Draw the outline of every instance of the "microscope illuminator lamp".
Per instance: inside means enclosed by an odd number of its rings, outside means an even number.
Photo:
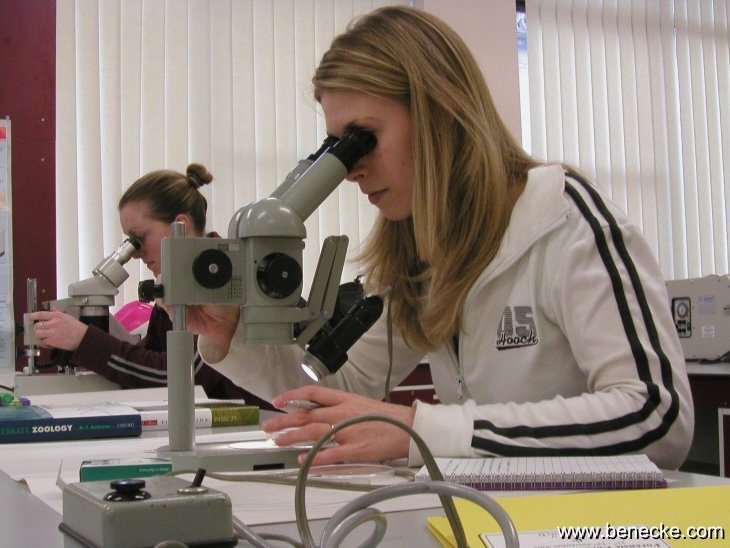
[[[306,354],[302,362],[302,368],[309,377],[316,381],[321,381],[324,377],[337,372],[347,360],[347,351],[378,319],[381,315],[384,307],[383,298],[378,295],[371,295],[365,297],[352,307],[341,321],[328,333],[323,333],[316,336],[308,346]]]

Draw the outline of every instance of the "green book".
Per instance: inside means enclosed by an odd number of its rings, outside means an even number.
[[[240,400],[208,400],[204,401],[195,401],[195,428],[209,428],[239,426],[258,426],[260,421],[259,406],[249,405]],[[142,402],[126,404],[139,411],[143,431],[154,430],[168,430],[168,409],[167,402]]]
[[[124,459],[115,459],[87,460],[82,462],[79,472],[80,482],[138,478],[147,477],[166,474],[172,471],[173,466],[171,460],[156,458],[128,458]]]

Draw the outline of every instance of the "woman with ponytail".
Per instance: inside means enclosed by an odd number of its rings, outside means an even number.
[[[71,352],[70,364],[95,372],[125,388],[167,386],[166,332],[173,328],[169,316],[161,307],[153,306],[146,335],[136,344],[125,342],[94,326],[87,325],[70,315],[57,310],[34,312],[31,317],[35,322],[34,329],[43,346]],[[187,235],[217,237],[216,233],[205,233],[207,202],[199,188],[213,182],[213,177],[203,165],[193,163],[188,166],[185,174],[172,170],[156,170],[145,175],[132,184],[123,194],[118,205],[121,226],[126,235],[137,240],[140,246],[132,257],[142,260],[156,278],[161,273],[161,240],[171,235],[171,224],[176,221],[184,224]],[[196,351],[193,364],[196,384],[201,384],[209,398],[245,399],[247,403],[268,406],[266,402],[260,400],[205,364]]]

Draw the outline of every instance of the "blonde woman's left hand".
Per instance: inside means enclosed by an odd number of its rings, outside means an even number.
[[[411,407],[387,403],[351,393],[319,386],[306,386],[281,393],[272,400],[273,406],[290,411],[286,414],[280,415],[263,423],[263,430],[272,434],[274,440],[280,447],[319,439],[335,425],[345,420],[366,414],[377,414],[392,417],[412,427],[416,410]],[[335,435],[336,446],[320,450],[313,462],[314,466],[346,462],[379,462],[408,456],[410,437],[405,431],[393,425],[380,421],[368,421],[344,428]],[[320,407],[304,409],[287,409],[287,402],[302,400],[314,402]],[[301,464],[307,456],[303,453],[298,459]]]

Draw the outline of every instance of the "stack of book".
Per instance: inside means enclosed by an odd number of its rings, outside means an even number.
[[[168,410],[166,402],[153,402],[129,403],[105,402],[101,404],[68,406],[56,405],[16,405],[0,406],[0,443],[19,443],[43,441],[71,440],[139,436],[145,430],[164,430],[168,428]],[[255,426],[259,424],[259,408],[241,401],[215,400],[195,401],[195,427],[210,428],[226,426]]]
[[[194,411],[196,428],[211,428],[233,426],[250,426],[259,424],[259,407],[251,405],[246,405],[243,400],[208,400],[204,401],[196,401]],[[168,430],[168,411],[167,404],[163,402],[141,402],[127,404],[140,413],[142,420],[142,430]]]

